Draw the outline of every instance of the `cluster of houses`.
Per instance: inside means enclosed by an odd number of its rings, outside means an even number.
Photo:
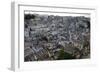
[[[59,56],[59,51],[64,50],[64,52],[68,53],[74,56],[76,60],[77,59],[86,58],[90,58],[90,19],[89,17],[81,16],[66,16],[50,15],[33,14],[24,14],[24,60],[27,61],[34,61],[51,60],[57,60],[57,59]]]

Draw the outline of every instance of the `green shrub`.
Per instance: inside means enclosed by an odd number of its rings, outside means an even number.
[[[69,59],[76,59],[72,56],[73,55],[66,52],[63,51],[65,50],[60,50],[59,53],[58,60]]]

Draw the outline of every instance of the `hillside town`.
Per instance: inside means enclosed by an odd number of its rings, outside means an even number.
[[[24,60],[25,62],[34,61],[40,61],[57,60],[65,60],[82,59],[86,59],[90,58],[90,26],[90,19],[89,17],[81,16],[62,16],[56,15],[38,14],[24,14]]]

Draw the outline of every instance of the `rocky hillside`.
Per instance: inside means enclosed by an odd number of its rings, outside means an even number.
[[[81,59],[90,58],[90,19],[89,17],[79,16],[74,17],[72,16],[65,16],[49,15],[31,14],[24,14],[24,61],[35,61],[50,60],[54,60],[71,59]]]

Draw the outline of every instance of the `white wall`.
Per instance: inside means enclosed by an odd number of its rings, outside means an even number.
[[[10,58],[11,49],[9,48],[11,48],[10,44],[11,46],[11,41],[9,40],[11,40],[10,36],[11,32],[11,10],[10,12],[11,8],[11,0],[1,0],[0,3],[0,73],[11,73],[13,72],[8,69],[9,67],[10,69],[10,60],[11,56]],[[100,20],[99,22],[100,16],[100,2],[99,2],[100,0],[17,0],[15,1],[29,2],[33,2],[34,5],[51,5],[55,6],[53,5],[60,6],[66,6],[68,4],[81,5],[92,6],[90,5],[95,6],[98,8],[97,14],[98,12],[97,16],[98,20],[98,25],[96,25],[96,30],[97,30],[96,34],[96,38],[94,39],[98,42],[97,43],[96,42],[97,46],[96,48],[100,49],[99,47],[100,33],[99,34],[100,28]],[[99,67],[86,67],[74,68],[76,67],[65,69],[67,68],[58,69],[60,70],[56,69],[42,70],[38,71],[40,70],[36,71],[28,71],[31,73],[35,72],[36,73],[53,73],[51,72],[60,73],[74,72],[81,73],[79,72],[84,73],[90,72],[88,73],[95,73],[93,72],[98,73],[99,71],[100,65],[99,63]],[[100,56],[99,54],[97,57],[99,58],[99,62],[100,60],[99,56]],[[26,71],[22,72],[25,73],[25,72]],[[28,72],[27,70],[26,72]]]

